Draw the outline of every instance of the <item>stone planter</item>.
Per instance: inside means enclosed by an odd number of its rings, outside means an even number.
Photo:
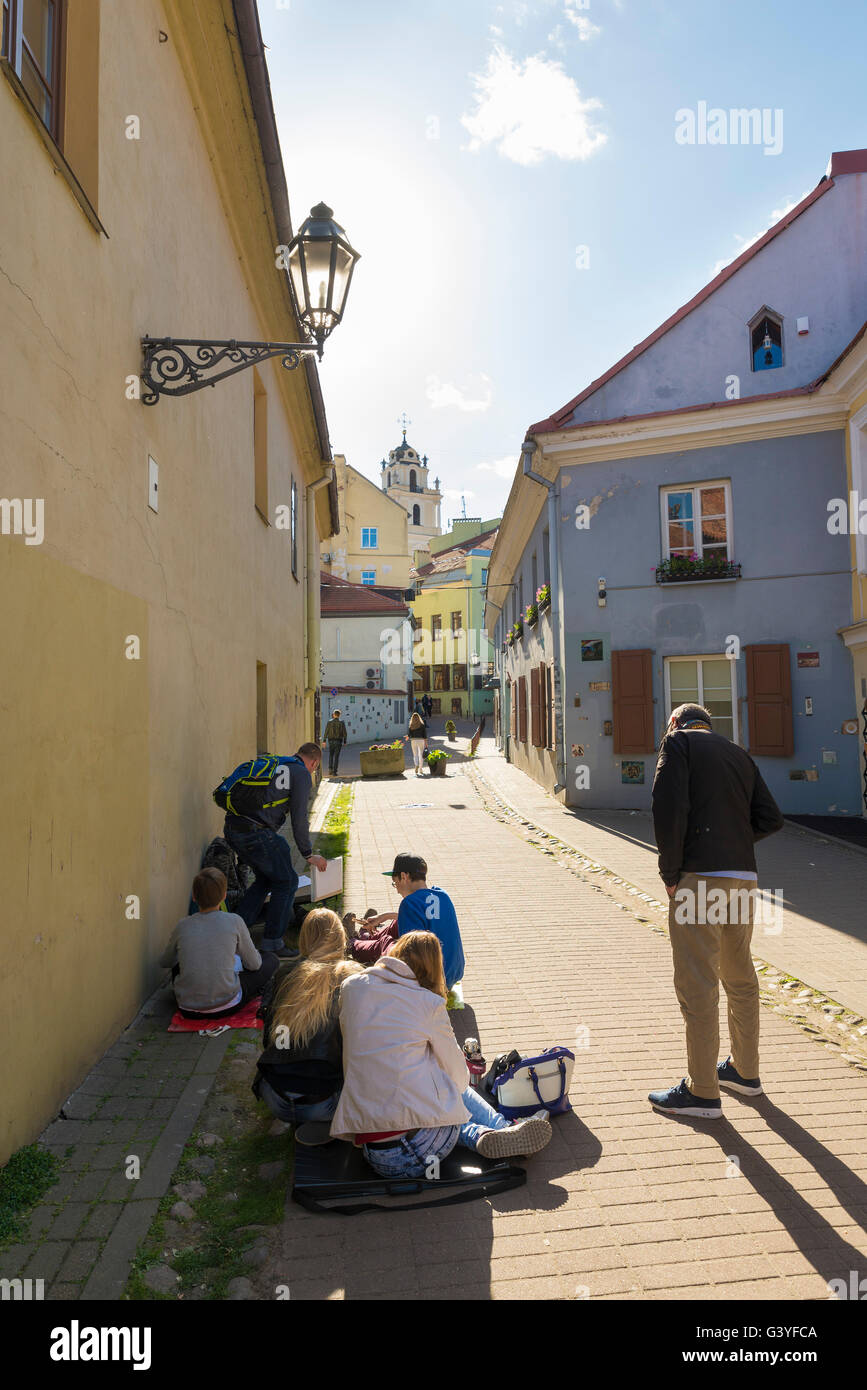
[[[361,773],[363,777],[402,774],[405,769],[404,748],[394,749],[368,750],[360,752]]]

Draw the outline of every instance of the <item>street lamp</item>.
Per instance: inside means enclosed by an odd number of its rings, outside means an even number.
[[[298,320],[311,338],[315,339],[320,360],[324,342],[342,318],[355,264],[360,258],[351,246],[342,227],[334,221],[332,209],[323,202],[315,206],[288,247],[287,256],[288,268]]]
[[[315,352],[321,361],[325,341],[342,318],[354,267],[359,258],[326,203],[315,206],[288,246],[278,246],[277,267],[288,272],[290,294],[305,340],[299,343],[188,339],[143,337],[142,403],[154,406],[162,395],[181,396],[200,390],[264,360],[281,356],[284,369],[295,370],[303,357]]]

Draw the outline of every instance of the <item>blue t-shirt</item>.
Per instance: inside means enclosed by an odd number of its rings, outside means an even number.
[[[443,890],[435,887],[427,887],[416,891],[402,899],[398,913],[398,935],[402,936],[412,931],[431,931],[439,938],[442,947],[446,984],[449,989],[463,977],[465,962],[455,909],[451,900]]]

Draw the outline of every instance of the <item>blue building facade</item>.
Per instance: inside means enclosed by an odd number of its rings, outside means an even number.
[[[500,679],[498,737],[508,757],[572,806],[647,808],[659,744],[673,707],[688,700],[708,706],[717,728],[749,750],[784,812],[795,814],[865,814],[851,656],[839,632],[853,619],[850,539],[828,527],[830,500],[847,497],[846,412],[831,370],[857,339],[867,317],[867,249],[857,233],[867,189],[867,152],[849,152],[804,203],[627,358],[555,415],[530,429],[491,563],[487,625],[495,633]]]

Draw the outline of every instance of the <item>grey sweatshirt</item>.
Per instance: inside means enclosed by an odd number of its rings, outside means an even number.
[[[239,985],[234,963],[235,954],[239,955],[245,969],[258,970],[262,962],[243,919],[235,914],[216,910],[190,915],[181,920],[173,930],[159,963],[164,969],[179,964],[180,972],[174,981],[175,995],[179,1007],[193,1011],[216,1009],[222,1004],[228,1004],[238,993]]]

